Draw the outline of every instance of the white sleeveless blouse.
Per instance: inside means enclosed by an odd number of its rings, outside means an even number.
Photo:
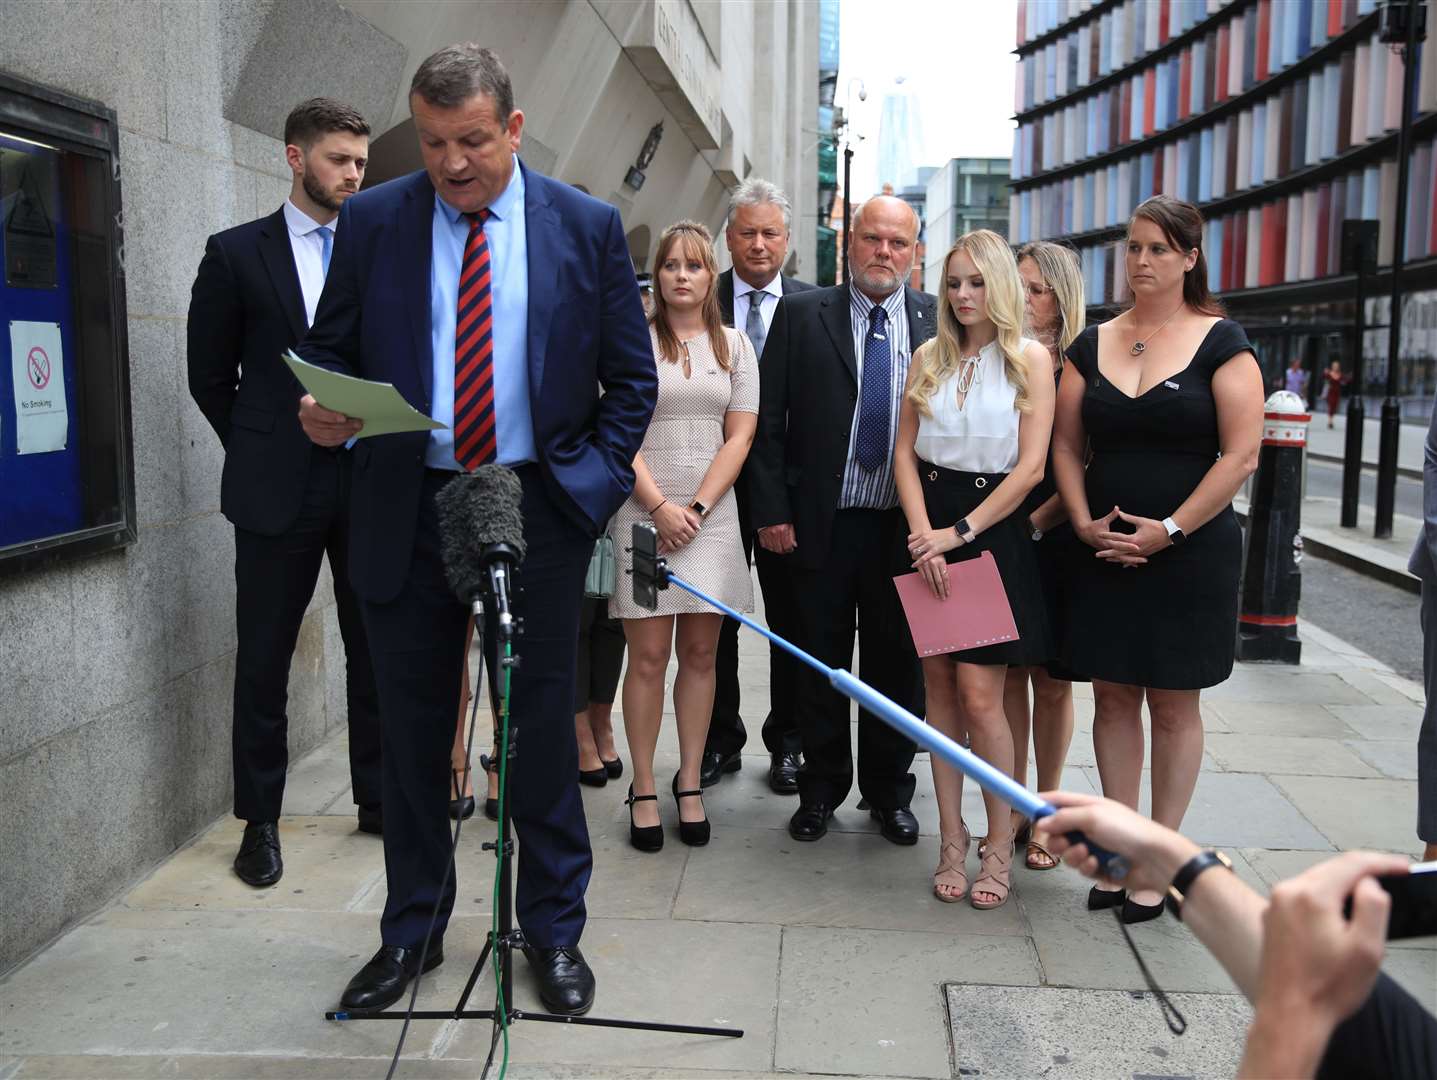
[[[931,417],[920,415],[914,450],[919,458],[941,467],[958,471],[995,474],[1008,473],[1017,465],[1019,414],[1015,407],[1016,389],[1007,378],[1001,351],[995,341],[980,350],[976,376],[960,410],[958,402],[958,372],[951,375],[938,386],[929,401]],[[1026,349],[1030,339],[1022,338],[1019,349]]]

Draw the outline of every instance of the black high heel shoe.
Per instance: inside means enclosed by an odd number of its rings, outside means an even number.
[[[450,799],[449,808],[450,817],[455,820],[467,820],[474,814],[476,806],[475,798],[472,794],[464,795],[463,790],[467,783],[470,771],[467,766],[464,770],[451,769],[452,779],[452,792],[457,796]]]
[[[1130,925],[1148,921],[1158,918],[1164,913],[1165,905],[1164,900],[1152,905],[1137,904],[1130,899],[1125,899],[1122,905],[1120,917],[1122,922]]]
[[[698,822],[685,822],[680,816],[679,827],[679,834],[682,842],[691,846],[702,846],[708,844],[710,837],[710,824],[707,818]],[[701,790],[678,791],[679,776],[675,774],[672,784],[672,790],[676,803],[676,808],[680,807],[680,800],[685,797],[702,796]]]
[[[657,795],[635,795],[631,784],[624,804],[629,807],[630,821],[630,838],[632,846],[639,850],[647,852],[656,852],[662,849],[664,842],[664,835],[662,825],[640,827],[634,823],[632,805],[640,801],[658,801]]]
[[[608,779],[614,780],[622,777],[624,766],[621,757],[606,761],[601,758],[602,763]]]
[[[484,804],[484,814],[489,820],[498,821],[498,798],[485,797]],[[498,764],[496,760],[488,755],[481,755],[481,765],[486,775],[486,785],[488,774],[496,774],[498,770]]]
[[[600,787],[605,787],[609,779],[609,774],[606,768],[602,764],[599,768],[592,770],[578,770],[579,782],[587,786]]]
[[[1091,911],[1101,910],[1125,906],[1127,894],[1125,889],[1113,891],[1101,889],[1095,885],[1090,890],[1087,897],[1087,909]]]

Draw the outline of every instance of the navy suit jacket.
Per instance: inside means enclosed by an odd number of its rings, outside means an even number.
[[[525,211],[528,263],[528,356],[530,403],[541,474],[552,501],[585,533],[596,537],[634,487],[633,463],[656,403],[657,375],[646,323],[619,214],[613,207],[525,168]],[[432,397],[430,294],[434,189],[422,170],[353,195],[342,207],[330,269],[312,328],[297,351],[307,361],[367,379],[391,382],[415,408],[428,415]],[[428,433],[419,432],[360,438],[355,447],[352,499],[351,581],[362,598],[381,603],[395,598],[406,580],[412,558]]]

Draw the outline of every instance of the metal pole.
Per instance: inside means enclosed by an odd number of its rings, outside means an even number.
[[[1359,258],[1356,277],[1356,314],[1354,320],[1354,345],[1351,389],[1347,404],[1340,521],[1342,527],[1353,528],[1357,527],[1365,417],[1365,405],[1363,395],[1363,343],[1365,335],[1366,258]]]
[[[1401,279],[1405,250],[1411,133],[1414,116],[1415,80],[1417,65],[1418,21],[1421,17],[1418,0],[1408,0],[1403,54],[1404,70],[1402,119],[1399,131],[1398,172],[1394,228],[1387,381],[1381,416],[1374,538],[1391,538],[1395,505],[1395,490],[1400,424],[1400,406],[1398,400],[1398,371],[1401,329]]]
[[[843,211],[844,235],[839,280],[846,281],[847,277],[847,259],[851,228],[851,212],[852,208],[850,191],[851,165],[853,154],[846,130],[844,148],[844,198]]]

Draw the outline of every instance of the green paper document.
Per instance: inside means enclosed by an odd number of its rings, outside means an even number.
[[[442,429],[447,425],[434,420],[413,408],[390,383],[370,381],[337,373],[305,362],[291,350],[283,358],[295,376],[321,406],[364,422],[356,439],[402,432]]]

